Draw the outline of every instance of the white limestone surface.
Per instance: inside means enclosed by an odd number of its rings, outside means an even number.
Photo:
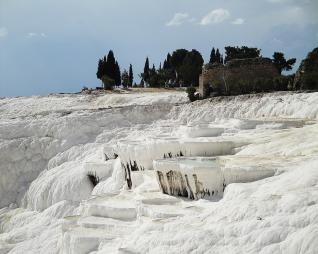
[[[188,105],[185,93],[177,92],[166,93],[87,95],[53,95],[41,97],[4,98],[0,102],[0,253],[95,253],[290,253],[316,253],[318,248],[318,133],[318,93],[279,93],[220,98],[195,102]],[[173,147],[178,152],[180,145],[189,156],[218,156],[224,176],[228,179],[221,199],[210,200],[200,199],[196,201],[162,194],[152,167],[153,160],[164,158],[156,152],[167,154]],[[131,171],[132,189],[127,188],[126,173],[121,164],[135,158],[142,164],[149,166],[149,171]],[[274,172],[259,180],[259,175],[251,175],[243,181],[236,181],[235,171],[240,177],[255,172]],[[87,177],[87,171],[95,172],[100,178],[99,184],[94,187]],[[115,152],[120,156],[106,161],[105,152],[110,158]]]

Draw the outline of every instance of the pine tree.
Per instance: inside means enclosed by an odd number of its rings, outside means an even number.
[[[129,70],[129,84],[132,88],[133,83],[133,79],[134,79],[133,75],[133,71],[132,66],[130,63]]]
[[[209,63],[212,64],[216,62],[216,56],[214,47],[213,47],[210,55],[210,59]]]

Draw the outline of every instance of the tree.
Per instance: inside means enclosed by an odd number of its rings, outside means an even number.
[[[193,49],[192,51],[188,52],[187,52],[186,56],[183,61],[182,64],[179,68],[180,79],[182,79],[186,85],[198,85],[199,81],[199,75],[201,74],[202,70],[202,66],[204,62],[202,55],[197,50]]]
[[[213,47],[210,54],[210,59],[209,63],[212,64],[216,62],[216,55],[214,47]]]
[[[188,52],[188,50],[184,49],[178,49],[174,51],[170,59],[171,67],[176,71],[178,71],[178,68],[182,65],[183,61],[185,58]]]
[[[119,65],[117,61],[115,63],[115,78],[114,78],[116,86],[120,86],[121,82],[121,74]]]
[[[274,52],[273,57],[273,62],[275,66],[280,74],[285,70],[286,71],[292,70],[292,68],[296,61],[296,58],[292,58],[288,60],[286,60],[283,53],[279,52]]]
[[[116,62],[113,51],[111,50],[110,50],[107,56],[106,73],[104,73],[112,79],[115,80],[116,70]]]
[[[129,74],[128,73],[125,69],[122,74],[122,84],[125,88],[129,86],[130,82],[129,78]]]
[[[217,63],[221,63],[221,55],[219,51],[219,49],[217,49],[216,52],[215,56],[216,60]]]
[[[132,88],[134,78],[133,75],[133,71],[132,66],[130,63],[129,70],[129,84]]]
[[[150,75],[149,71],[150,73],[149,64],[149,60],[147,56],[144,67],[144,71],[142,75],[143,78],[145,82],[148,82],[149,80],[149,73]]]
[[[97,71],[96,75],[98,79],[102,80],[105,89],[110,89],[110,87],[108,86],[119,85],[121,84],[121,80],[120,69],[118,63],[115,58],[112,50],[110,50],[106,58],[106,56],[105,56],[101,59],[99,59]]]
[[[238,47],[227,46],[226,48],[225,46],[225,53],[226,55],[224,61],[225,63],[233,59],[238,59],[255,58],[260,57],[260,54],[261,50],[257,48],[251,48],[246,46]]]
[[[104,73],[103,72],[103,67],[104,63],[102,59],[99,59],[97,72],[96,75],[98,79],[101,79]]]
[[[167,70],[171,68],[171,56],[169,52],[167,55],[167,57],[164,61],[163,68],[165,70]]]

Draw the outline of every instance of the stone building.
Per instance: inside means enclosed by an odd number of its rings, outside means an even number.
[[[255,84],[258,82],[265,82],[266,80],[270,80],[279,75],[277,68],[273,64],[271,59],[261,57],[259,58],[235,59],[228,61],[225,65],[221,64],[208,64],[204,66],[199,79],[199,93],[202,98],[209,97],[211,92],[214,92],[220,94],[236,94],[243,93],[246,91],[256,89]]]

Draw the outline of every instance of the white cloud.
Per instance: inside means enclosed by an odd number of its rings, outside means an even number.
[[[27,34],[27,38],[40,37],[44,38],[47,37],[45,33],[41,32],[43,33],[38,33],[30,32]]]
[[[8,31],[6,27],[0,27],[0,38],[6,37],[8,35]]]
[[[189,14],[187,13],[175,13],[173,18],[168,22],[167,21],[166,26],[179,26],[188,21],[189,21]]]
[[[233,20],[231,23],[235,25],[241,25],[245,23],[245,20],[241,18],[236,18],[238,19]]]
[[[201,25],[205,25],[221,23],[230,17],[230,13],[228,10],[220,8],[221,9],[217,9],[213,10],[205,16],[202,19],[200,23]]]
[[[37,34],[32,32],[31,32],[29,33],[28,33],[27,37],[30,38],[37,36]]]

